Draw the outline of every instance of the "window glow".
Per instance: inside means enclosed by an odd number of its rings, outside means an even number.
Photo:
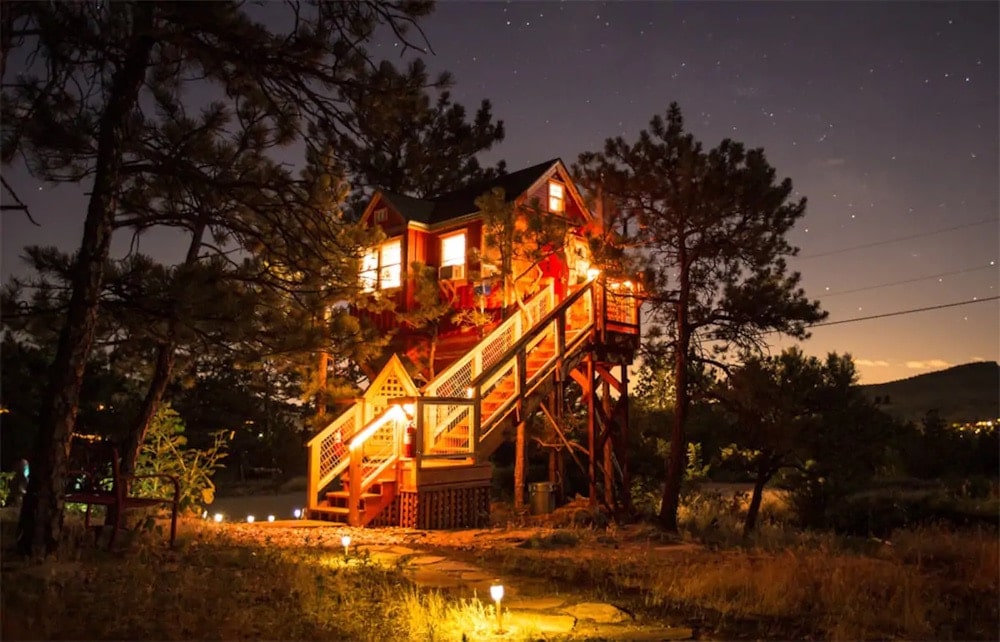
[[[387,289],[401,286],[401,265],[402,261],[401,248],[401,240],[395,240],[383,244],[381,248],[381,259],[379,285],[380,289]]]
[[[377,289],[389,289],[401,286],[402,249],[401,240],[397,239],[382,244],[379,248],[373,249],[366,253],[362,259],[359,276],[362,289],[366,292],[372,292]]]
[[[464,231],[460,233],[441,238],[441,267],[448,266],[465,265],[466,261],[466,235]]]
[[[548,191],[549,211],[555,213],[561,213],[565,211],[564,190],[564,186],[555,182],[549,182],[548,187]]]

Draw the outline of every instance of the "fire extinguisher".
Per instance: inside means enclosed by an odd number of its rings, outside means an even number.
[[[405,458],[414,458],[416,451],[416,429],[413,422],[409,422],[406,427],[404,434],[403,449]]]

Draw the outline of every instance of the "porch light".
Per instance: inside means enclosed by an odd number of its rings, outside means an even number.
[[[600,269],[598,268],[592,267],[586,270],[587,279],[591,281],[596,279],[600,273]]]
[[[469,399],[474,398],[475,392],[475,391],[473,387],[468,387],[467,390],[467,395]]]
[[[219,523],[223,521],[224,517],[222,513],[216,513],[213,518],[214,522]]]
[[[397,420],[402,420],[406,418],[406,414],[400,405],[393,405],[382,415],[371,423],[352,440],[349,446],[350,450],[354,450],[364,444],[364,442],[382,426],[390,421]]]
[[[343,535],[341,538],[341,543],[344,549],[344,554],[346,558],[349,554],[349,548],[351,541],[351,537],[348,535]]]
[[[496,604],[497,622],[497,632],[503,634],[501,601],[504,595],[504,586],[498,583],[490,586],[490,594]]]

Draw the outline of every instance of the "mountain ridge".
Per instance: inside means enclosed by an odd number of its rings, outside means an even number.
[[[994,361],[983,361],[964,364],[941,370],[883,383],[859,385],[868,398],[879,403],[884,411],[902,420],[918,422],[930,411],[936,411],[942,418],[951,423],[961,423],[1000,418],[1000,364]]]

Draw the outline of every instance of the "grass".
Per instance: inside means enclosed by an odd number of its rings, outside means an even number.
[[[553,593],[602,598],[637,614],[639,619],[695,628],[701,637],[732,639],[994,639],[1000,623],[998,608],[1000,552],[996,529],[954,529],[937,526],[894,532],[890,542],[797,532],[767,519],[752,540],[738,538],[739,516],[728,509],[718,511],[715,522],[708,520],[710,501],[686,506],[687,535],[673,538],[645,525],[537,530],[518,542],[508,537],[474,548],[459,546],[442,551],[450,557],[471,559],[500,576]],[[413,586],[399,568],[380,565],[362,554],[345,558],[338,546],[290,545],[234,539],[227,530],[187,521],[182,527],[177,550],[164,549],[161,535],[150,533],[116,554],[93,548],[79,533],[60,559],[31,567],[4,555],[2,598],[2,639],[301,639],[446,641],[494,639],[495,609],[488,599],[461,599]],[[505,635],[504,640],[547,639],[528,630]]]

